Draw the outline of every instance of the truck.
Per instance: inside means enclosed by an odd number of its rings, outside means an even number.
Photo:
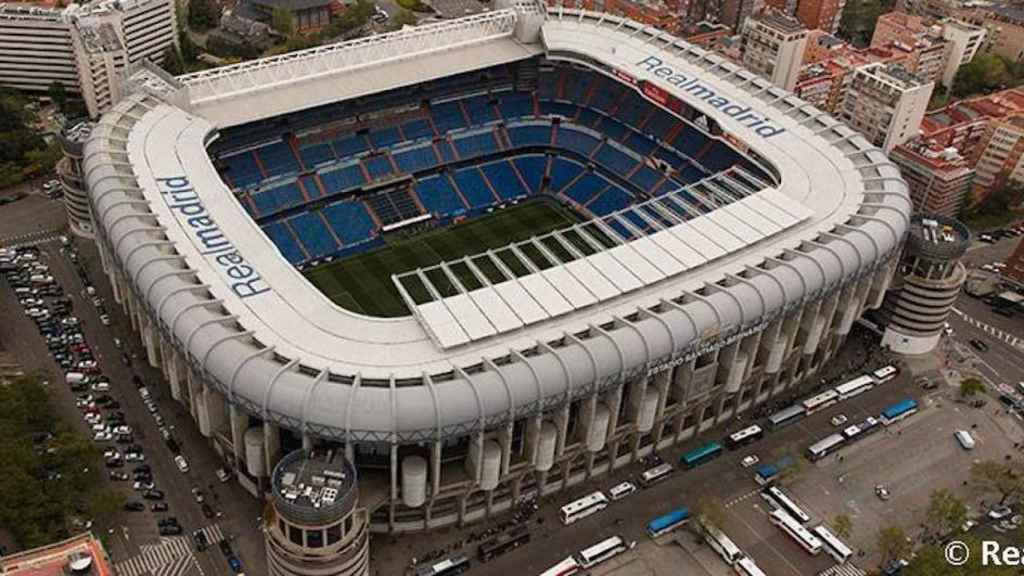
[[[780,475],[786,469],[793,465],[794,461],[792,457],[787,455],[774,463],[762,465],[756,469],[754,479],[759,485],[766,486],[772,484]]]

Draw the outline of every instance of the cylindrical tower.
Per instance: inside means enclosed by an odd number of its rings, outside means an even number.
[[[886,327],[881,344],[900,354],[924,354],[934,349],[940,338],[944,324],[959,294],[966,277],[966,271],[960,260],[969,243],[970,233],[962,223],[946,217],[930,215],[915,215],[912,220],[899,269],[892,287],[886,296],[882,314]]]
[[[61,131],[58,136],[64,156],[57,164],[56,169],[63,191],[63,199],[71,232],[89,239],[94,238],[93,223],[82,173],[83,146],[92,131],[92,124],[86,121],[77,123]]]
[[[283,458],[273,470],[271,503],[273,514],[267,521],[265,536],[270,576],[366,576],[369,572],[369,535],[366,509],[359,507],[355,469],[340,450],[296,450]]]

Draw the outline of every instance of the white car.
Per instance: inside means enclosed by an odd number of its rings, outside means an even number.
[[[97,413],[87,413],[84,417],[85,422],[91,426],[103,423],[102,422],[102,416]]]
[[[748,455],[741,460],[741,464],[743,468],[748,468],[755,465],[759,463],[759,457],[755,455]]]
[[[98,423],[91,426],[91,431],[95,433],[98,432],[110,432],[109,428],[106,424]]]
[[[1012,515],[1013,513],[1012,509],[1009,506],[1002,505],[992,508],[987,514],[990,519],[995,520],[1000,520],[1008,517]]]
[[[104,392],[109,392],[110,388],[109,382],[97,382],[91,386],[91,391],[101,393]]]
[[[132,427],[125,425],[119,425],[113,429],[113,433],[123,435],[128,435],[132,434]]]
[[[153,490],[156,486],[151,482],[134,481],[133,485],[133,489],[137,491]]]
[[[831,424],[834,426],[841,426],[847,422],[848,418],[843,414],[838,414],[831,419]]]
[[[145,457],[143,453],[137,452],[128,452],[125,456],[125,461],[129,463],[141,463],[145,461]]]
[[[107,442],[112,441],[113,437],[111,433],[106,431],[102,431],[94,433],[93,440],[96,442]]]
[[[109,316],[110,315],[104,314],[99,317],[101,323],[105,326],[110,326],[111,324],[111,320]]]
[[[174,461],[178,468],[182,473],[187,473],[189,470],[189,466],[187,461],[182,455],[178,455],[174,457]]]

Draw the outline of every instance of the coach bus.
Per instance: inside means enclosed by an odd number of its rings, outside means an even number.
[[[735,572],[740,576],[767,576],[765,572],[761,570],[751,558],[747,557],[741,557],[734,566]]]
[[[797,519],[802,523],[806,523],[810,521],[809,515],[805,512],[787,495],[779,488],[775,486],[769,486],[763,492],[768,496],[770,501],[775,503],[776,507],[785,511],[787,515]]]
[[[627,551],[635,546],[635,542],[626,542],[621,536],[613,536],[580,551],[574,557],[582,569],[589,569],[622,553]]]
[[[716,527],[707,524],[703,524],[703,533],[707,542],[720,556],[727,565],[732,566],[744,555],[739,548],[726,534]]]
[[[807,413],[803,405],[796,404],[769,416],[769,422],[772,429],[777,429],[793,423],[804,417]]]
[[[694,468],[711,460],[720,456],[723,452],[723,448],[720,443],[712,442],[683,455],[680,461],[690,468]]]
[[[853,555],[853,551],[845,544],[830,530],[823,524],[813,528],[814,534],[820,539],[826,552],[835,559],[836,563],[843,564]]]
[[[494,558],[510,551],[529,542],[531,537],[528,529],[524,526],[519,526],[484,542],[478,548],[478,556],[481,562],[485,563]]]
[[[562,523],[565,525],[571,524],[578,520],[605,509],[609,503],[608,498],[599,490],[584,497],[563,506],[560,510]]]
[[[470,561],[467,557],[459,555],[448,558],[431,564],[418,567],[416,571],[416,576],[453,576],[461,574],[467,571],[470,566]]]
[[[780,475],[783,470],[793,465],[794,461],[791,456],[787,455],[776,462],[772,464],[766,464],[757,468],[754,478],[757,483],[763,486],[771,485]]]
[[[761,439],[764,435],[762,428],[756,424],[736,432],[727,437],[725,441],[726,446],[730,449],[734,449]]]
[[[540,574],[540,576],[571,576],[578,573],[580,570],[580,566],[574,557],[568,557],[552,567]]]
[[[881,415],[881,420],[883,425],[887,426],[891,425],[912,415],[918,411],[918,404],[914,399],[907,398],[885,409]]]
[[[649,487],[669,477],[674,470],[674,466],[670,463],[666,462],[644,471],[641,475],[640,482],[644,487]]]
[[[647,533],[652,538],[656,538],[672,531],[688,522],[690,514],[686,507],[680,507],[656,518],[647,524]]]
[[[834,390],[828,390],[803,401],[802,404],[805,409],[807,414],[809,415],[837,403],[839,399],[838,393]]]
[[[807,452],[809,460],[816,461],[833,452],[842,447],[846,440],[845,435],[838,433],[834,433],[809,446]]]
[[[892,365],[888,365],[872,372],[872,376],[878,384],[890,381],[898,375],[898,369]]]
[[[869,390],[875,386],[876,381],[872,376],[864,375],[838,386],[834,390],[838,395],[840,400],[845,400],[851,398]]]
[[[769,514],[770,521],[781,529],[794,539],[799,545],[812,555],[818,555],[822,549],[821,541],[791,516],[782,510],[775,510]]]

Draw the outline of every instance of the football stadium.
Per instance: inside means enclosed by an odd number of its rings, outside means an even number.
[[[898,170],[883,153],[845,125],[757,75],[658,30],[606,14],[550,7],[527,1],[499,0],[491,12],[172,78],[142,66],[130,77],[129,96],[103,117],[85,145],[84,168],[103,266],[153,365],[162,368],[172,396],[183,404],[247,489],[262,495],[280,458],[302,447],[339,451],[352,463],[372,531],[413,531],[469,522],[509,508],[523,497],[551,494],[636,461],[655,450],[694,440],[710,428],[776,396],[792,394],[835,353],[863,311],[880,306],[908,227],[911,204]]]

